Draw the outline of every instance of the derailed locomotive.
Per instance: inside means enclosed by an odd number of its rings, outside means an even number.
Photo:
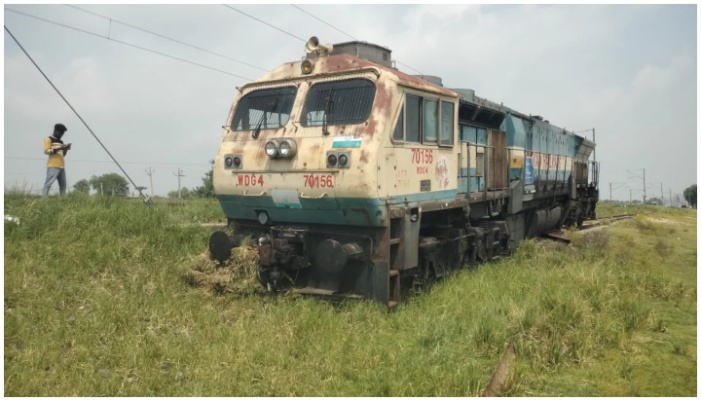
[[[256,81],[239,88],[228,117],[213,172],[214,189],[234,235],[218,232],[210,237],[210,253],[222,262],[247,235],[257,241],[259,280],[272,291],[291,285],[304,294],[373,299],[391,307],[400,303],[400,288],[425,289],[433,280],[469,264],[475,264],[506,253],[524,239],[563,225],[581,224],[583,220],[595,218],[598,195],[598,164],[588,160],[596,144],[582,137],[555,126],[538,116],[531,116],[475,96],[473,90],[444,88],[437,77],[408,75],[392,67],[390,49],[360,41],[321,46],[314,36],[305,46],[307,57],[301,61],[286,63]]]

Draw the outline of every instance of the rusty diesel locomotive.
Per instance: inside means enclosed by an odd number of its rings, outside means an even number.
[[[213,171],[214,189],[234,235],[218,232],[210,237],[210,253],[222,262],[245,236],[255,239],[259,251],[258,273],[262,284],[272,291],[291,286],[302,294],[373,299],[391,307],[400,303],[400,288],[426,289],[434,280],[466,265],[475,264],[506,253],[522,240],[563,225],[579,224],[595,217],[598,194],[598,165],[589,159],[596,144],[583,137],[554,126],[541,117],[528,115],[476,96],[473,90],[444,88],[438,77],[409,75],[393,68],[390,49],[362,41],[323,46],[313,37],[305,46],[307,57],[300,61],[286,63],[254,82],[240,87],[230,111]]]

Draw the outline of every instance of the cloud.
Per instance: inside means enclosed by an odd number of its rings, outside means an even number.
[[[676,56],[666,66],[654,65],[644,65],[638,72],[632,82],[632,89],[639,91],[663,91],[668,89],[676,83],[681,78],[688,75],[694,63],[694,62],[687,50]]]

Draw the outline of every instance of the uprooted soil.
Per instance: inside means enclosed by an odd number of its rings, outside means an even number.
[[[212,260],[208,250],[196,258],[186,278],[191,285],[201,288],[208,292],[215,294],[225,294],[229,293],[242,296],[266,293],[257,277],[257,269],[258,253],[256,248],[252,246],[240,246],[232,249],[231,258],[222,264]]]

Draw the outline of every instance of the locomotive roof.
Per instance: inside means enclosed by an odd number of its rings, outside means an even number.
[[[358,71],[373,68],[389,74],[397,84],[434,93],[440,95],[459,98],[460,110],[464,112],[471,112],[481,109],[483,124],[499,126],[507,114],[513,115],[529,121],[535,124],[539,122],[550,125],[553,129],[561,129],[568,134],[581,138],[585,142],[594,147],[594,143],[574,133],[555,126],[538,116],[527,115],[516,110],[476,96],[473,90],[467,89],[453,89],[437,85],[420,78],[403,72],[395,68],[384,66],[350,54],[342,53],[312,59],[315,64],[313,73],[322,75],[339,73],[345,71]],[[301,74],[301,67],[302,61],[294,61],[285,63],[266,74],[254,82],[244,85],[244,88],[252,85],[256,85],[266,82],[281,82],[287,80],[296,80],[306,76]]]

